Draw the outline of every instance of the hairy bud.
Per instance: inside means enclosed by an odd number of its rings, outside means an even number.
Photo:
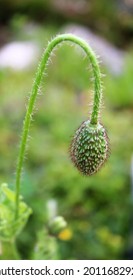
[[[100,124],[92,125],[88,119],[87,121],[83,122],[76,132],[71,144],[70,151],[71,159],[74,164],[83,175],[91,175],[97,172],[101,167],[103,165],[109,154],[108,141],[108,139],[105,128]]]

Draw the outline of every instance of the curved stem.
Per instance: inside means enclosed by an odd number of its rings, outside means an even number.
[[[99,66],[95,55],[93,51],[86,42],[78,37],[71,34],[63,34],[56,37],[50,42],[49,43],[42,56],[42,58],[38,67],[31,93],[29,100],[26,114],[25,119],[23,125],[22,137],[20,145],[20,147],[17,164],[16,177],[16,208],[15,219],[17,219],[19,214],[19,202],[20,184],[22,169],[25,154],[26,146],[29,130],[31,120],[33,112],[35,102],[38,92],[39,87],[42,77],[43,73],[45,73],[46,66],[49,58],[54,48],[59,44],[65,41],[69,41],[78,45],[83,49],[89,59],[90,62],[92,66],[92,69],[94,77],[94,98],[91,116],[91,121],[90,119],[91,124],[97,124],[98,120],[99,111],[100,103],[102,95],[101,86],[101,76]]]

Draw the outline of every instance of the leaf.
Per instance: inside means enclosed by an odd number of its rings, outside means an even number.
[[[0,240],[4,241],[8,241],[12,240],[18,235],[25,225],[29,217],[32,212],[31,208],[28,207],[25,202],[22,201],[22,196],[20,196],[19,211],[19,216],[17,220],[15,218],[15,212],[16,208],[15,203],[15,192],[11,190],[8,188],[7,184],[3,183],[1,187],[1,193],[0,198],[1,196],[0,209]]]

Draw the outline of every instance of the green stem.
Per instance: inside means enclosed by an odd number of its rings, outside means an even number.
[[[17,164],[16,179],[16,206],[15,219],[17,219],[19,214],[19,204],[20,184],[21,176],[25,153],[27,140],[31,121],[35,102],[42,77],[43,73],[45,73],[47,63],[50,56],[54,48],[59,44],[65,41],[69,41],[81,47],[84,51],[89,59],[90,62],[92,66],[92,69],[94,77],[94,99],[91,116],[91,121],[90,119],[91,124],[97,124],[98,120],[99,111],[100,103],[102,95],[101,86],[101,76],[99,66],[95,55],[93,51],[85,41],[78,37],[71,34],[63,34],[56,37],[50,42],[49,43],[42,56],[42,58],[37,70],[31,93],[29,100],[26,114],[25,119],[23,125],[22,137],[20,145],[20,147]]]

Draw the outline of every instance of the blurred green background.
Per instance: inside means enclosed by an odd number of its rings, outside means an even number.
[[[12,42],[19,42],[23,43],[30,42],[37,47],[36,58],[29,67],[17,68],[7,64],[0,64],[0,183],[8,182],[12,189],[14,184],[16,162],[23,120],[25,115],[26,105],[31,88],[38,61],[45,46],[54,35],[69,31],[73,32],[73,28],[82,35],[86,34],[89,43],[89,35],[98,40],[96,44],[101,53],[103,80],[103,100],[101,116],[101,121],[107,129],[110,141],[111,153],[109,160],[98,174],[90,177],[82,177],[71,163],[68,152],[71,139],[75,131],[82,121],[88,118],[91,107],[93,93],[92,88],[91,71],[88,67],[88,62],[78,50],[66,44],[53,53],[57,55],[52,57],[52,62],[48,64],[47,75],[43,79],[40,91],[30,132],[30,139],[23,174],[21,192],[29,206],[34,210],[27,225],[17,240],[18,249],[22,259],[31,259],[36,242],[40,237],[43,244],[43,234],[38,238],[38,232],[45,226],[46,212],[46,203],[53,198],[57,205],[59,215],[63,216],[67,221],[71,236],[65,241],[61,239],[57,239],[59,259],[133,259],[132,201],[131,190],[131,161],[133,150],[133,134],[132,130],[133,122],[133,23],[133,0],[125,0],[110,1],[102,0],[73,0],[69,1],[61,0],[4,0],[0,0],[0,60],[2,61],[3,48]],[[14,51],[14,63],[19,61],[17,57],[17,52]],[[104,48],[101,49],[101,39]]]

